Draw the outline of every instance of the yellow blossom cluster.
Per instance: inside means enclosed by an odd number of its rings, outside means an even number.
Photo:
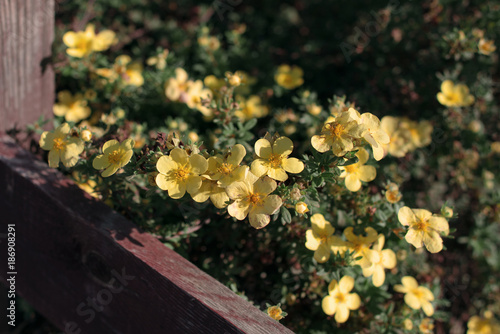
[[[144,81],[142,74],[143,66],[139,63],[135,62],[131,62],[131,58],[127,55],[121,55],[116,58],[113,66],[111,69],[105,68],[101,68],[96,70],[97,74],[104,77],[108,79],[109,82],[114,82],[118,80],[125,85],[130,85],[139,87],[143,85]]]
[[[299,67],[294,65],[292,66],[284,64],[279,66],[275,75],[275,80],[278,85],[286,89],[290,90],[296,88],[300,86],[304,83],[303,76],[303,70]]]
[[[396,265],[396,255],[391,249],[383,249],[385,238],[382,234],[378,234],[372,227],[365,228],[365,235],[361,234],[355,235],[353,227],[347,227],[343,232],[345,240],[339,237],[334,235],[335,230],[332,226],[330,222],[326,221],[322,214],[314,214],[311,218],[311,228],[306,231],[306,248],[315,251],[314,258],[318,263],[324,263],[328,261],[332,252],[343,256],[348,250],[354,259],[360,257],[353,263],[362,267],[364,277],[372,277],[373,284],[378,287],[384,283],[385,279],[385,269],[393,269]]]
[[[165,85],[165,93],[167,98],[172,101],[178,101],[186,104],[189,108],[198,110],[206,117],[210,118],[213,116],[211,110],[201,102],[204,99],[211,99],[213,95],[212,91],[209,89],[204,87],[203,82],[199,80],[194,81],[189,79],[187,72],[181,68],[177,68],[175,71],[176,76],[168,79]]]
[[[391,140],[387,143],[382,145],[385,155],[389,154],[396,157],[404,157],[407,153],[426,146],[430,144],[432,140],[433,127],[430,122],[424,120],[419,122],[414,121],[404,118],[390,116],[386,116],[381,119],[381,127],[389,136]]]
[[[311,142],[312,146],[318,151],[322,153],[326,152],[330,150],[337,156],[343,156],[349,152],[359,148],[363,146],[363,140],[368,143],[372,148],[375,159],[379,160],[383,158],[383,145],[390,143],[390,136],[382,129],[380,120],[371,113],[365,113],[361,115],[357,110],[351,107],[347,111],[343,110],[338,112],[337,116],[329,117],[323,126],[320,134],[312,137]]]
[[[171,150],[169,154],[161,156],[156,163],[157,173],[154,174],[154,183],[161,189],[167,191],[169,196],[175,199],[183,197],[187,191],[196,202],[204,202],[209,199],[218,208],[223,208],[227,206],[228,213],[238,220],[243,220],[248,217],[251,225],[255,228],[264,228],[270,221],[270,215],[275,214],[282,204],[282,199],[277,195],[272,194],[277,186],[276,181],[284,181],[288,179],[288,173],[300,173],[305,165],[297,159],[289,157],[293,150],[293,143],[288,137],[280,137],[275,139],[267,137],[256,141],[255,146],[256,157],[250,167],[241,164],[247,152],[243,145],[237,144],[230,148],[223,154],[216,154],[207,158],[198,152],[189,153],[184,149],[177,147]]]
[[[93,52],[98,52],[107,50],[111,45],[115,44],[117,40],[114,32],[110,30],[104,30],[97,34],[96,35],[94,25],[90,24],[86,26],[85,31],[77,31],[79,32],[70,31],[66,32],[63,37],[63,42],[69,48],[65,51],[70,56],[78,58],[86,57]]]
[[[482,317],[475,315],[470,318],[467,324],[468,329],[467,334],[489,334],[500,333],[500,322],[495,319],[493,312],[489,311],[485,311]]]

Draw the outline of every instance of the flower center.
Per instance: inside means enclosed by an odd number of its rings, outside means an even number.
[[[417,218],[417,221],[413,226],[414,229],[420,232],[421,231],[427,231],[429,224],[428,222]]]
[[[188,177],[190,173],[189,168],[185,166],[183,166],[174,171],[174,176],[177,181],[185,181]]]
[[[116,150],[115,150],[108,155],[108,159],[109,163],[114,164],[118,164],[120,161],[122,157],[122,152],[118,149]]]
[[[225,175],[228,175],[233,171],[234,167],[232,164],[226,163],[222,163],[220,167],[218,168],[218,172]]]
[[[351,164],[353,165],[346,166],[345,169],[348,174],[354,173],[357,169],[357,168],[356,164]]]
[[[346,296],[342,293],[340,292],[336,294],[335,298],[338,304],[339,303],[345,303],[346,301]]]
[[[269,161],[269,165],[273,168],[276,168],[281,167],[282,163],[282,159],[283,160],[280,154],[271,154],[268,160]]]
[[[411,290],[411,292],[417,299],[421,300],[423,298],[423,294],[420,290],[416,289],[412,289],[414,290]]]
[[[262,200],[260,195],[258,194],[252,193],[248,198],[249,202],[253,205],[255,205],[259,204]]]
[[[338,123],[333,122],[328,124],[327,125],[327,132],[331,137],[336,138],[340,137],[345,131],[345,130],[344,126]]]
[[[58,151],[62,150],[64,149],[66,144],[62,138],[55,138],[53,142],[53,148]]]

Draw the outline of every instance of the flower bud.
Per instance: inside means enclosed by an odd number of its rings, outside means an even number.
[[[298,202],[295,207],[296,212],[302,215],[303,214],[309,212],[309,210],[307,204],[304,202]]]
[[[87,130],[83,130],[80,134],[81,139],[86,142],[90,141],[92,139],[92,135],[91,131]]]

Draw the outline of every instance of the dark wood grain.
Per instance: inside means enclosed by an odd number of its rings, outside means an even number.
[[[54,33],[54,0],[0,0],[0,131],[7,131],[16,125],[23,126],[36,120],[42,115],[49,116],[52,112],[52,107],[54,100],[54,74],[50,63],[51,49]]]
[[[266,333],[292,333],[290,331],[247,302],[172,250],[166,247],[150,234],[139,231],[136,226],[102,203],[95,200],[83,192],[59,172],[36,160],[30,154],[19,147],[8,136],[0,136],[0,193],[1,233],[5,233],[6,224],[16,224],[17,276],[16,286],[20,295],[27,299],[38,310],[59,327],[69,333]],[[107,304],[88,322],[90,315],[86,304],[96,297]],[[6,263],[5,243],[1,243],[0,252],[2,264]],[[131,276],[123,282],[115,279],[117,272]],[[6,271],[1,269],[0,278],[5,284]]]

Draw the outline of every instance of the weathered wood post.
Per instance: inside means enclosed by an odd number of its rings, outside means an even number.
[[[15,125],[22,127],[43,115],[50,115],[54,96],[54,75],[46,59],[50,56],[53,33],[54,0],[0,0],[0,261],[0,281],[28,301],[40,312],[66,333],[197,333],[227,334],[232,333],[287,333],[291,332],[151,236],[138,230],[136,226],[103,204],[85,194],[62,174],[36,159],[3,133]],[[9,245],[15,256],[7,255]]]

